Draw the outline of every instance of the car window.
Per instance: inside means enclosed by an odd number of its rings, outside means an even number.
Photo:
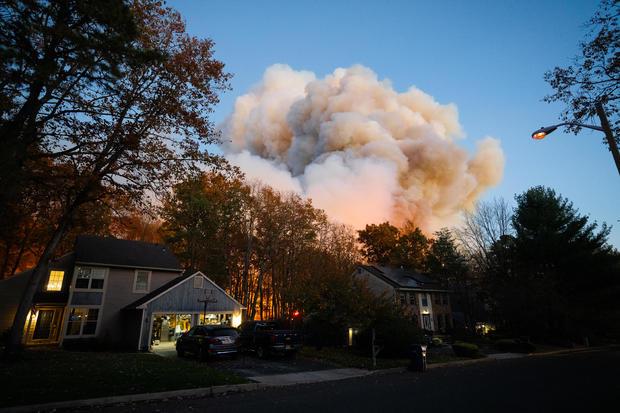
[[[231,336],[235,337],[238,335],[238,331],[236,329],[232,328],[229,328],[225,329],[216,329],[211,332],[211,335],[216,337],[223,336]]]
[[[196,327],[193,335],[200,335],[202,336],[206,334],[206,332],[204,328],[200,327]]]
[[[275,324],[271,323],[266,323],[262,324],[257,324],[256,330],[259,331],[270,331],[275,330]]]

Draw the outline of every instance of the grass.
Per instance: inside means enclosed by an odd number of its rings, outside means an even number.
[[[190,361],[167,359],[153,354],[141,353],[69,352],[65,351],[30,350],[23,352],[19,359],[0,362],[0,385],[3,395],[0,399],[0,407],[102,397],[119,395],[166,391],[190,388],[208,387],[218,385],[246,383],[246,379],[211,368],[206,365]]]
[[[385,369],[399,367],[408,367],[410,363],[410,359],[406,358],[377,358],[377,366],[373,368],[372,358],[355,353],[347,348],[335,347],[324,347],[318,351],[315,347],[305,346],[298,353],[303,357],[343,367],[357,368],[371,370]],[[443,354],[431,354],[427,353],[427,364],[442,363],[468,359],[463,357],[459,357]]]

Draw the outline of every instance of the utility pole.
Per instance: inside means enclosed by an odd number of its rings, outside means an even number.
[[[620,155],[616,141],[603,108],[602,103],[598,100],[595,104],[596,111],[598,115],[601,122],[601,126],[605,134],[609,148],[612,153],[619,175],[620,173]]]
[[[203,323],[206,324],[206,319],[207,307],[209,303],[213,303],[217,302],[217,299],[213,298],[213,289],[209,290],[211,298],[207,295],[207,291],[205,288],[205,298],[203,299],[198,299],[198,302],[204,303],[203,318]]]

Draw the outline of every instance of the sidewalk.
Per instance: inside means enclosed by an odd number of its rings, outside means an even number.
[[[73,400],[51,403],[0,408],[0,413],[51,411],[56,409],[67,408],[88,407],[157,400],[186,397],[190,398],[213,397],[228,394],[262,390],[270,388],[324,382],[335,381],[381,374],[387,374],[408,371],[403,366],[397,368],[373,371],[353,368],[346,368],[262,376],[249,377],[254,383],[218,386],[153,393],[136,394],[80,400]],[[516,353],[500,353],[489,355],[485,358],[466,360],[428,365],[428,370],[453,366],[460,366],[482,362],[537,356],[590,351],[600,351],[608,347],[601,348],[583,348],[562,350],[543,353],[522,354]]]

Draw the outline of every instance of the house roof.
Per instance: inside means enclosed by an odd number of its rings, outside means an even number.
[[[242,308],[247,308],[240,303],[227,293],[220,287],[201,272],[200,271],[193,274],[186,274],[174,279],[154,290],[137,300],[126,306],[123,309],[127,310],[136,309],[143,305],[148,303],[163,294],[172,289],[189,278],[197,276],[202,276],[229,298],[236,303]]]
[[[157,244],[138,241],[134,241],[119,239],[111,237],[103,237],[88,235],[79,235],[76,242],[75,249],[75,260],[80,263],[99,264],[114,266],[164,270],[173,271],[182,271],[181,266],[172,252],[163,244]]]
[[[378,266],[360,265],[360,267],[380,278],[397,288],[406,288],[426,290],[446,290],[441,287],[440,283],[427,275],[403,268]]]

